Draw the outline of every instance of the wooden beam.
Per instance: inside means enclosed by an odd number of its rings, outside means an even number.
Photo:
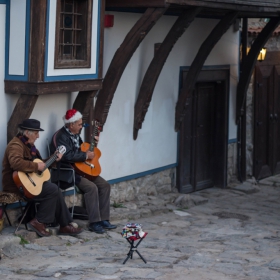
[[[79,111],[80,111],[83,116],[85,115],[89,115],[89,111],[92,107],[92,103],[88,101],[93,101],[92,99],[97,95],[95,94],[99,91],[82,91],[80,92],[79,92],[73,104],[73,108],[74,108]]]
[[[98,91],[96,90],[97,91],[93,91],[79,92],[77,96],[73,105],[73,106],[76,110],[80,111],[83,116],[83,123],[85,123],[89,124],[89,126],[85,128],[85,141],[87,142],[91,142],[91,136],[93,132],[93,125],[92,123],[94,114],[93,99],[96,95]]]
[[[31,20],[30,25],[30,41],[29,64],[29,81],[43,81],[44,79],[45,48],[46,32],[46,24],[47,4],[47,0],[31,0],[30,16]]]
[[[175,131],[179,131],[187,109],[188,109],[188,100],[193,90],[199,74],[206,59],[216,44],[227,30],[232,25],[238,14],[237,12],[231,12],[226,15],[214,28],[206,39],[202,44],[195,58],[192,63],[189,71],[185,79],[184,87],[181,90],[179,98],[176,106],[175,125]]]
[[[137,48],[142,41],[160,17],[163,15],[167,8],[148,8],[142,16],[136,23],[132,28],[125,38],[123,42],[116,52],[111,62],[104,79],[103,83],[103,87],[100,91],[98,95],[96,104],[95,109],[95,118],[104,125],[110,108],[113,97],[122,75],[125,68]]]
[[[266,25],[255,40],[248,54],[245,58],[242,64],[241,74],[237,88],[236,113],[236,123],[238,123],[240,118],[244,113],[244,108],[246,99],[246,95],[250,80],[260,51],[264,46],[268,40],[271,36],[273,32],[280,23],[280,17],[272,18]]]
[[[9,121],[8,120],[7,135],[7,142],[8,142],[15,136],[17,132],[18,126],[23,120],[29,118],[35,106],[36,102],[38,98],[38,95],[29,95],[21,94],[14,109]]]
[[[159,76],[161,72],[166,60],[175,44],[189,26],[199,12],[200,12],[201,8],[193,8],[188,10],[183,11],[174,24],[167,35],[157,51],[148,68],[142,82],[134,110],[134,126],[133,137],[135,141],[137,139],[138,131],[142,126],[145,116],[152,98],[153,92]]]
[[[5,80],[5,93],[19,94],[40,95],[53,94],[62,93],[66,93],[78,91],[87,91],[98,90],[102,88],[102,79],[96,79],[92,80],[72,80],[66,81],[44,82],[27,82],[19,81]]]
[[[168,5],[165,0],[106,0],[106,7],[112,8],[110,7],[117,8],[144,8],[155,7],[153,8],[160,7],[165,7]]]
[[[178,5],[183,6],[201,6],[206,8],[217,9],[229,10],[233,11],[237,11],[252,12],[250,11],[259,12],[275,12],[275,11],[279,12],[280,10],[280,6],[278,1],[276,2],[269,2],[261,0],[259,1],[234,0],[211,1],[195,0],[166,0],[166,3]]]

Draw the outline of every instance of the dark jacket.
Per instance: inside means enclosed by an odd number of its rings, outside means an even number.
[[[75,146],[65,128],[63,127],[54,134],[50,145],[50,149],[51,153],[54,153],[57,147],[61,145],[65,146],[66,150],[61,160],[58,164],[58,169],[63,168],[73,168],[73,163],[78,162],[82,162],[86,160],[86,153],[82,151]],[[59,171],[52,173],[52,181],[56,183],[59,181],[62,181],[66,183],[59,184],[62,189],[69,187],[73,184],[72,180],[70,179],[73,175],[72,171],[57,170]],[[80,176],[76,174],[75,179],[76,183],[80,180]],[[79,139],[80,146],[83,142],[80,136]]]
[[[32,161],[32,156],[29,147],[24,144],[18,137],[14,137],[8,144],[6,148],[2,163],[2,181],[3,191],[11,192],[20,194],[19,190],[13,180],[13,171],[34,172],[38,172],[38,164]],[[37,150],[38,157],[40,157],[39,151]]]

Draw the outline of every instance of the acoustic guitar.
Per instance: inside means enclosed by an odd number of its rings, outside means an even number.
[[[85,143],[87,142],[82,143],[80,147],[83,152],[89,151],[93,151],[95,155],[93,159],[89,159],[83,162],[75,162],[74,164],[74,168],[78,174],[85,177],[89,179],[93,179],[91,178],[100,175],[101,171],[101,167],[99,163],[99,159],[101,156],[101,151],[96,147],[95,142],[95,136],[98,136],[101,130],[101,126],[100,125],[96,120],[94,124],[94,129],[91,141],[91,143]]]
[[[13,179],[16,185],[20,191],[24,193],[24,196],[31,199],[41,193],[43,184],[44,182],[49,180],[50,178],[50,172],[48,168],[58,157],[57,158],[57,153],[55,153],[45,162],[46,166],[43,171],[35,172],[30,172],[14,171],[13,174]],[[63,154],[67,151],[66,150],[65,146],[60,146],[56,149],[58,153]],[[32,162],[42,162],[42,160],[38,159],[36,159]]]

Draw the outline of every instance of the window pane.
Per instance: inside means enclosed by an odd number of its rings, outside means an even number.
[[[70,3],[66,3],[65,6],[65,12],[70,12],[70,14],[73,10],[73,5]]]
[[[65,47],[64,45],[64,50],[63,54],[66,55],[70,55],[71,54],[72,46],[68,45],[66,45]],[[65,57],[64,58],[65,60]]]
[[[72,19],[72,15],[65,15],[64,22],[64,27],[67,28],[72,28],[73,20]]]
[[[62,43],[67,44],[71,44],[73,43],[72,38],[72,30],[65,30],[64,33],[64,42]]]

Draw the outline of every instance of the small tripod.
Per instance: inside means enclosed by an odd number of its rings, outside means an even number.
[[[130,246],[130,249],[128,253],[127,252],[127,256],[123,263],[124,265],[128,259],[133,257],[133,252],[135,251],[144,262],[144,263],[148,263],[146,261],[137,249],[138,245],[141,243],[144,238],[140,238],[139,242],[138,242],[135,247],[134,242],[134,241],[138,239],[131,239],[127,238],[125,239],[129,242]]]

